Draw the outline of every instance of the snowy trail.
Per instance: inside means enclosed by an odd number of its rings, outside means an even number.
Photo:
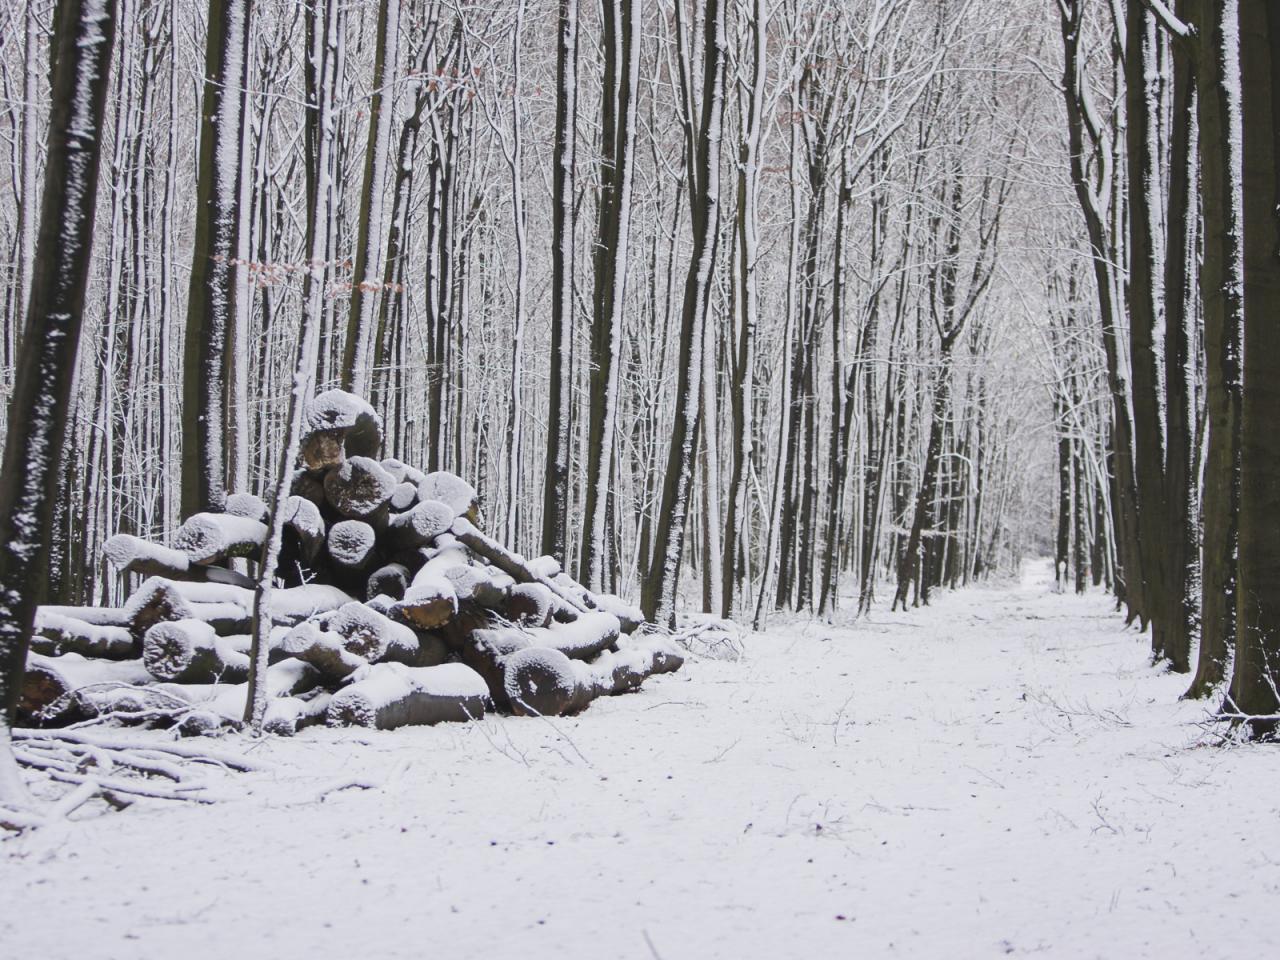
[[[1124,629],[1104,596],[1054,596],[1038,565],[1022,583],[942,595],[932,609],[836,628],[800,621],[752,638],[742,663],[699,661],[633,695],[599,701],[580,719],[506,720],[371,735],[322,730],[255,749],[280,772],[246,778],[250,798],[206,808],[151,807],[80,823],[59,846],[25,839],[0,845],[0,955],[93,958],[317,957],[742,958],[1061,956],[1122,958],[1263,955],[1280,940],[1273,916],[1280,888],[1280,755],[1275,749],[1198,747],[1205,706],[1176,700],[1186,681],[1148,666],[1146,638]],[[378,785],[315,796],[355,777]]]

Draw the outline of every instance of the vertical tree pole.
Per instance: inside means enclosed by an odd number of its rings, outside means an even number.
[[[364,397],[370,389],[370,354],[373,350],[373,334],[383,275],[378,260],[382,248],[384,192],[389,142],[395,103],[394,95],[388,96],[388,89],[396,75],[399,40],[400,0],[382,0],[379,9],[370,113],[350,308],[341,379],[343,389]]]
[[[729,619],[734,613],[737,589],[742,576],[739,554],[746,554],[748,472],[754,444],[754,376],[756,329],[759,307],[757,261],[759,254],[759,233],[757,217],[760,148],[762,139],[767,63],[765,36],[766,24],[763,0],[753,0],[748,33],[752,50],[750,83],[744,110],[740,110],[742,129],[738,161],[736,248],[738,326],[730,398],[732,433],[731,466],[723,544],[721,615]]]
[[[557,98],[553,169],[551,329],[549,391],[541,547],[542,554],[560,557],[565,556],[572,417],[572,366],[570,362],[573,335],[574,249],[574,203],[576,168],[576,139],[578,36],[578,0],[560,0],[558,21]]]
[[[198,163],[196,229],[190,280],[184,357],[182,479],[182,515],[221,507],[225,498],[226,457],[224,423],[227,394],[228,339],[237,296],[234,261],[238,249],[242,131],[245,109],[250,0],[210,0]]]
[[[719,234],[720,156],[727,48],[723,0],[708,0],[705,6],[702,101],[694,167],[690,170],[693,198],[690,206],[693,234],[693,246],[682,307],[675,408],[661,507],[656,522],[652,562],[641,588],[641,608],[647,619],[674,625],[674,608],[698,437],[701,387],[703,325],[706,321]]]
[[[618,401],[622,327],[628,260],[632,187],[635,166],[634,147],[637,122],[635,100],[638,81],[640,41],[639,8],[637,0],[605,0],[604,11],[605,84],[602,99],[602,144],[601,182],[595,264],[595,308],[591,337],[591,366],[587,438],[584,519],[579,567],[581,580],[590,589],[600,589],[605,580],[606,542]]]
[[[55,44],[57,49],[43,197],[34,268],[0,474],[0,799],[21,798],[26,793],[9,750],[9,737],[37,607],[43,598],[48,573],[47,562],[91,258],[103,117],[115,28],[115,0],[61,0]]]
[[[1187,695],[1202,698],[1225,678],[1227,660],[1236,643],[1236,572],[1239,496],[1239,446],[1243,311],[1243,216],[1241,188],[1240,65],[1238,0],[1196,0],[1197,34],[1200,48],[1199,93],[1197,100],[1201,163],[1200,192],[1204,232],[1200,287],[1204,315],[1205,395],[1207,438],[1202,495],[1203,531],[1201,594],[1201,638],[1196,673]]]
[[[1229,707],[1249,720],[1252,735],[1274,735],[1280,710],[1280,542],[1275,533],[1275,518],[1280,515],[1280,394],[1280,230],[1277,206],[1280,194],[1280,40],[1280,11],[1272,0],[1240,0],[1240,46],[1243,143],[1242,161],[1244,208],[1244,387],[1242,399],[1239,549],[1238,633]]]

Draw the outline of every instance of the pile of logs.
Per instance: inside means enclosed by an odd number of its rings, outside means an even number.
[[[288,497],[277,581],[268,603],[271,622],[266,729],[283,736],[317,723],[378,728],[474,719],[490,709],[522,715],[559,715],[580,712],[596,697],[636,689],[648,675],[678,670],[684,658],[669,638],[636,633],[642,615],[614,596],[591,593],[568,576],[553,557],[523,558],[482,533],[477,492],[461,478],[445,472],[424,473],[396,460],[378,458],[382,422],[368,404],[347,392],[329,391],[315,398],[307,408],[300,459]],[[106,562],[138,584],[120,608],[48,606],[39,609],[20,707],[22,721],[55,727],[84,720],[173,725],[193,735],[241,726],[245,712],[255,569],[268,534],[268,509],[259,497],[239,492],[228,497],[224,513],[199,513],[184,521],[167,547],[121,533],[104,545]]]

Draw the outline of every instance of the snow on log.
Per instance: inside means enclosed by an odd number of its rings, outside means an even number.
[[[217,566],[193,564],[188,554],[180,550],[157,544],[129,534],[115,534],[104,543],[102,551],[107,562],[122,573],[133,573],[145,576],[160,576],[173,579],[226,583],[252,587],[254,582],[243,574]]]
[[[558,651],[545,648],[530,647],[513,653],[504,660],[504,694],[511,710],[519,716],[558,716],[581,711],[591,700],[590,688],[572,660]]]
[[[531,645],[530,641],[520,629],[511,627],[490,627],[470,630],[466,632],[448,631],[453,646],[462,662],[477,672],[486,683],[492,701],[499,710],[506,711],[510,709],[505,690],[505,661],[508,656]]]
[[[416,485],[405,481],[400,481],[393,490],[389,503],[392,509],[396,511],[405,511],[411,508],[418,500]]]
[[[326,541],[326,527],[319,508],[314,502],[297,495],[292,495],[287,498],[284,509],[283,534],[278,569],[290,572],[295,563],[310,568]]]
[[[305,727],[324,723],[327,718],[327,712],[332,696],[326,692],[321,692],[309,698],[290,696],[269,700],[263,723],[263,729],[268,733],[278,736],[292,736]]]
[[[371,518],[386,506],[396,485],[394,480],[376,460],[361,456],[348,458],[341,466],[326,473],[324,480],[325,499],[343,516],[352,519],[363,520]]]
[[[253,494],[244,492],[227,495],[224,512],[230,515],[256,520],[265,524],[268,520],[268,509],[266,503],[259,497]]]
[[[444,503],[453,511],[454,517],[465,517],[474,522],[479,522],[479,498],[476,490],[467,482],[454,474],[443,471],[437,471],[425,475],[418,484],[418,496],[421,501],[436,500]]]
[[[350,685],[334,695],[328,707],[327,722],[330,726],[351,725],[386,730],[408,725],[421,725],[477,719],[484,714],[489,690],[480,675],[464,664],[454,663],[431,667],[411,668],[394,662],[371,666]]]
[[[49,607],[38,607],[35,621],[35,633],[31,641],[31,650],[49,657],[71,652],[87,656],[115,659],[125,659],[137,656],[138,648],[132,632],[125,626],[100,625],[55,612]]]
[[[360,571],[369,565],[376,555],[377,537],[373,527],[361,520],[344,520],[336,523],[329,529],[327,543],[329,557],[338,568],[348,571]]]
[[[74,618],[88,623],[100,626],[128,626],[130,620],[124,608],[112,607],[60,605],[42,605],[39,609],[43,612],[56,615]]]
[[[590,593],[591,599],[597,609],[608,612],[618,619],[620,623],[620,629],[623,634],[631,634],[645,622],[643,612],[637,607],[623,600],[615,594]]]
[[[548,628],[525,628],[524,632],[533,645],[557,650],[574,659],[589,659],[615,646],[620,634],[620,623],[616,617],[603,611],[590,611],[579,615],[578,619],[571,623],[554,623]]]
[[[300,453],[302,460],[307,469],[317,471],[341,465],[344,459],[355,456],[375,457],[382,446],[382,420],[367,402],[353,394],[338,390],[329,390],[316,396],[305,406]]]
[[[505,606],[506,616],[512,621],[525,626],[543,628],[551,622],[554,598],[549,589],[539,583],[523,583],[512,586]]]
[[[243,724],[248,692],[248,683],[236,683],[207,686],[172,686],[165,689],[180,696],[189,695],[192,709],[179,721],[178,727],[181,733],[188,736],[209,734],[228,727],[238,730]],[[310,665],[295,659],[285,659],[269,667],[266,674],[267,696],[271,702],[278,698],[290,698],[313,691],[320,684],[321,674]]]
[[[397,617],[421,629],[428,630],[441,626],[449,621],[458,610],[458,601],[455,589],[447,574],[453,567],[466,565],[467,561],[464,553],[459,549],[454,548],[441,551],[424,565],[415,575],[402,600],[393,607]]]
[[[568,619],[588,609],[582,599],[575,597],[552,579],[542,576],[519,555],[507,550],[494,540],[484,534],[466,517],[459,517],[451,527],[451,531],[458,541],[520,583],[541,583],[560,601],[555,614]]]
[[[326,629],[337,633],[344,638],[346,649],[363,657],[370,662],[387,659],[412,665],[417,660],[420,650],[419,637],[411,628],[395,621],[361,603],[353,601],[342,606],[325,618]]]
[[[184,522],[174,536],[174,547],[185,553],[192,564],[208,564],[235,557],[258,558],[269,531],[264,523],[254,519],[227,514],[197,513]]]
[[[639,687],[647,677],[657,673],[675,672],[683,663],[685,658],[666,637],[654,637],[630,644],[615,652],[606,652],[590,663],[572,660],[559,651],[538,647],[531,647],[511,653],[504,661],[504,692],[513,712],[519,715],[556,716],[580,712],[596,697],[622,693]]]
[[[407,471],[408,467],[404,462],[394,458],[386,458],[379,461],[381,466],[393,477],[397,484],[406,482]],[[414,484],[415,488],[415,496],[416,494],[416,484]]]
[[[199,620],[186,619],[157,623],[148,629],[143,639],[143,662],[148,672],[156,679],[181,683],[239,683],[247,678],[249,666],[248,652],[251,639],[248,635],[220,637],[211,625]]]
[[[279,652],[309,664],[328,680],[335,682],[343,680],[361,668],[368,666],[368,661],[363,656],[348,649],[346,638],[335,632],[324,628],[313,621],[306,621],[297,625],[282,638],[279,645]]]
[[[377,569],[368,579],[366,595],[370,600],[379,595],[384,595],[396,600],[403,598],[406,589],[410,581],[409,569],[401,563],[389,563]]]
[[[449,529],[457,515],[448,504],[435,500],[424,500],[411,509],[391,517],[386,532],[387,541],[393,549],[404,550],[425,546]]]
[[[483,608],[501,608],[509,614],[506,607],[510,591],[505,584],[499,584],[486,568],[473,564],[454,566],[446,571],[446,576],[452,584],[459,603],[468,602]]]
[[[83,712],[75,694],[88,688],[107,689],[114,687],[143,685],[153,679],[139,660],[116,661],[91,659],[72,652],[52,658],[33,653],[28,656],[18,706],[19,717],[41,723],[57,723],[78,719]]]
[[[337,609],[354,599],[338,587],[322,584],[311,583],[272,591],[270,608],[273,624],[293,625],[321,613]]]
[[[187,619],[204,621],[220,633],[240,633],[248,630],[252,604],[252,591],[230,585],[186,583],[153,577],[145,581],[130,597],[124,609],[130,627],[135,637],[141,638],[155,623]]]

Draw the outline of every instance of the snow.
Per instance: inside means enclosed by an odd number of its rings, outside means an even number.
[[[364,566],[370,558],[376,546],[376,533],[370,525],[360,520],[345,520],[337,522],[330,528],[328,536],[328,547],[329,553],[336,563],[343,567],[358,569]]]
[[[635,694],[598,699],[580,716],[549,720],[504,718],[393,731],[308,728],[291,740],[194,743],[275,767],[230,780],[250,791],[246,799],[204,806],[142,801],[120,814],[87,808],[59,844],[39,847],[39,835],[0,842],[0,943],[11,956],[220,958],[234,955],[421,957],[425,942],[439,955],[611,960],[872,957],[1143,957],[1266,956],[1276,943],[1274,908],[1280,885],[1280,753],[1265,745],[1221,749],[1201,730],[1206,704],[1179,700],[1188,680],[1149,666],[1147,638],[1123,627],[1106,597],[1052,594],[1043,564],[1023,583],[937,596],[933,608],[830,625],[774,618],[766,635],[747,635],[739,661],[691,659],[678,674],[652,678]],[[373,787],[332,792],[335,782]]]
[[[381,431],[382,421],[370,404],[355,394],[335,389],[318,394],[306,404],[304,415],[304,432],[327,430],[349,430],[364,421],[371,421]],[[352,455],[364,452],[348,450]]]

